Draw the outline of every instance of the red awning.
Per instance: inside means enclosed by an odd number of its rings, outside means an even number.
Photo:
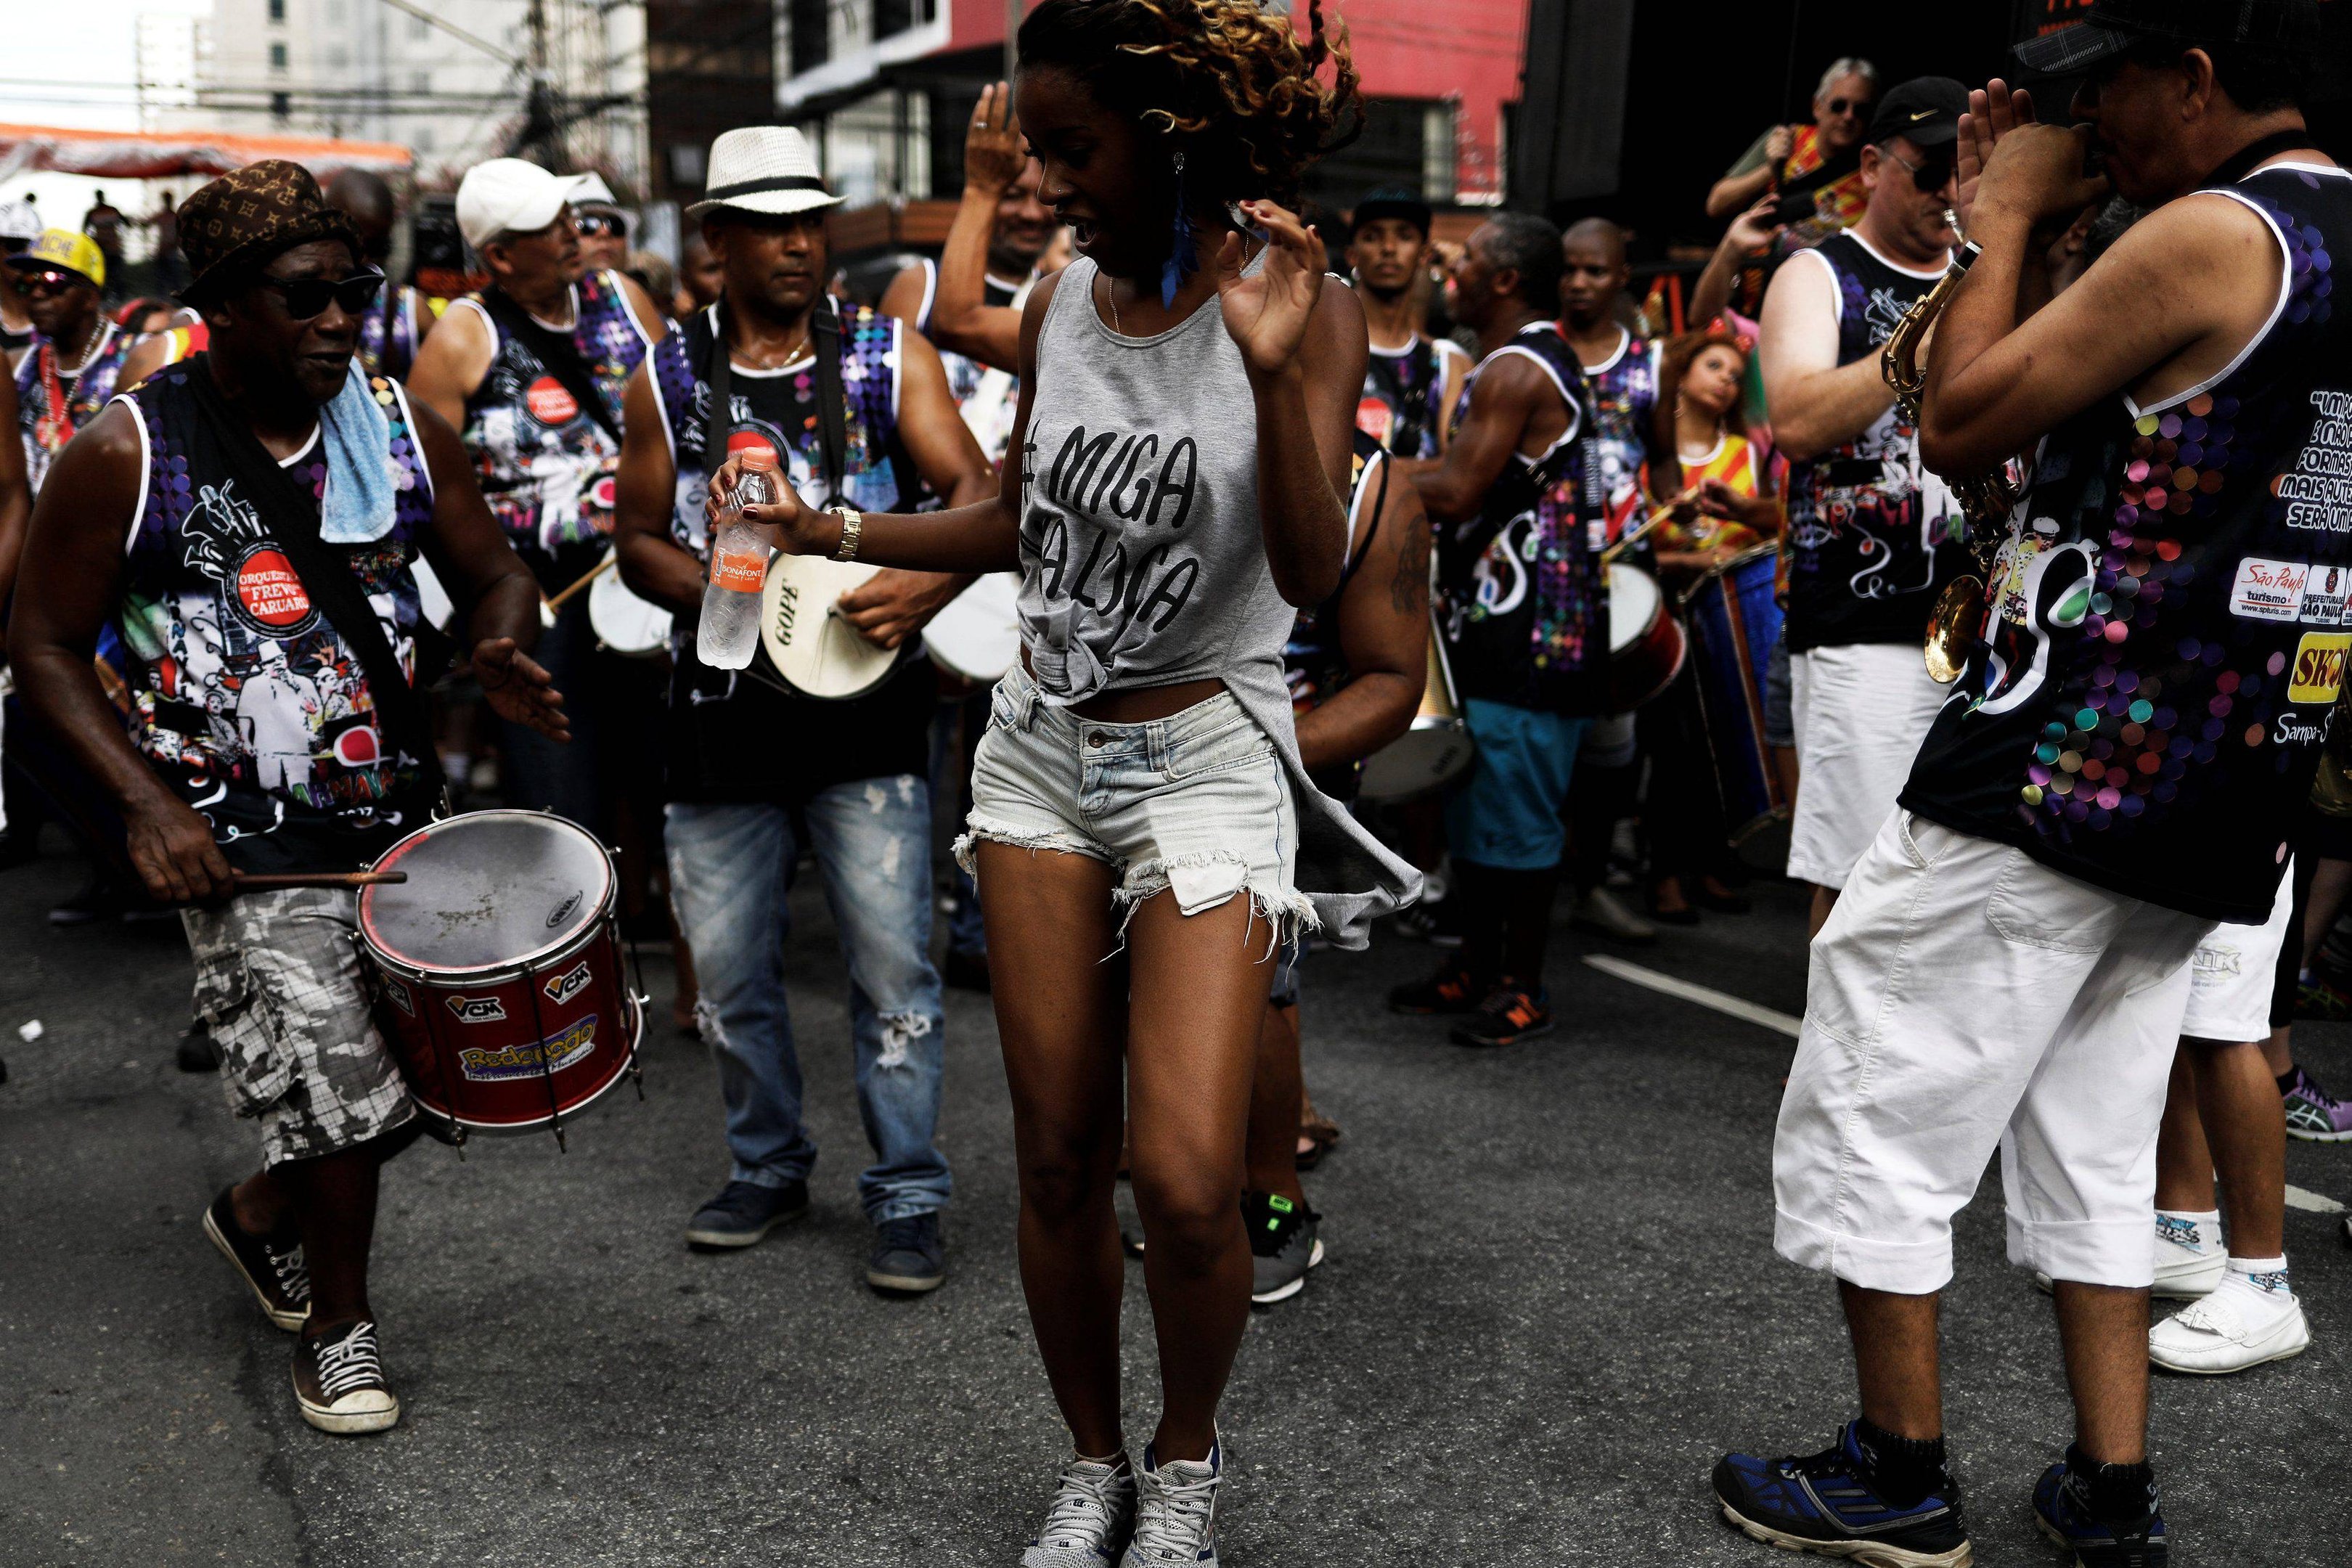
[[[320,174],[352,166],[389,174],[410,169],[414,152],[401,144],[293,136],[250,135],[203,131],[137,132],[0,123],[0,179],[30,170],[114,178],[151,178],[193,174],[215,175],[267,158],[288,158]]]

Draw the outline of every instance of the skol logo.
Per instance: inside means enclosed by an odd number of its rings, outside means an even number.
[[[543,983],[542,989],[551,1001],[559,1004],[565,1003],[591,983],[592,973],[589,963],[583,960],[572,970],[559,976],[552,976]]]
[[[2335,702],[2343,685],[2348,649],[2352,649],[2352,633],[2328,633],[2310,632],[2301,637],[2292,668],[2287,700],[2294,704]]]
[[[460,1021],[468,1025],[504,1020],[507,1016],[500,999],[496,996],[468,998],[461,995],[452,995],[447,1000],[448,1005]]]

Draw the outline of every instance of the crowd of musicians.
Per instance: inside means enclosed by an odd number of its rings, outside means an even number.
[[[2286,1030],[2352,875],[2352,772],[2331,724],[2352,642],[2352,320],[2332,315],[2332,258],[2352,254],[2352,181],[2304,131],[2306,6],[2116,0],[2018,52],[2063,104],[1836,60],[1806,123],[1767,132],[1709,194],[1723,241],[1685,299],[1635,298],[1624,230],[1499,211],[1457,234],[1409,190],[1376,189],[1308,226],[1299,181],[1359,116],[1343,29],[1244,1],[1043,0],[1021,29],[1019,76],[980,100],[950,237],[866,305],[839,286],[825,178],[797,130],[754,125],[719,137],[677,281],[637,265],[602,183],[501,157],[464,174],[456,212],[484,287],[445,301],[385,279],[395,208],[380,181],[266,161],[218,178],[176,210],[184,290],[117,321],[99,242],[1,213],[16,374],[0,381],[0,600],[8,600],[10,842],[66,826],[127,905],[181,910],[197,973],[194,1011],[262,1161],[207,1208],[202,1228],[294,1348],[292,1392],[311,1426],[352,1435],[399,1420],[367,1269],[381,1170],[420,1135],[466,1128],[398,1041],[354,881],[482,793],[583,826],[619,854],[611,918],[674,950],[677,1013],[717,1059],[730,1172],[684,1230],[698,1250],[744,1249],[809,1210],[814,1161],[782,960],[795,875],[814,865],[845,972],[875,1289],[927,1292],[946,1279],[942,981],[992,990],[1020,1152],[1020,1268],[1043,1361],[1071,1436],[1025,1568],[1214,1564],[1225,1461],[1216,1410],[1249,1310],[1300,1292],[1326,1242],[1301,1177],[1339,1136],[1306,1096],[1299,1037],[1311,954],[1385,923],[1438,955],[1388,998],[1471,1047],[1511,1047],[1556,1029],[1545,964],[1555,910],[1619,942],[1748,908],[1742,842],[1785,820],[1788,877],[1811,888],[1808,1005],[1773,1147],[1774,1246],[1838,1280],[1862,1389],[1855,1417],[1818,1454],[1725,1457],[1711,1483],[1724,1518],[1756,1540],[1893,1568],[1958,1568],[1971,1549],[1944,1436],[1936,1322],[1958,1211],[1999,1151],[2010,1256],[2054,1295],[2077,1427],[2039,1480],[1978,1454],[1986,1485],[2019,1488],[2074,1563],[2154,1568],[2169,1550],[2147,1444],[2148,1368],[2239,1373],[2309,1346],[2284,1248],[2285,1137],[2352,1142],[2352,1111],[2294,1063]],[[786,584],[850,582],[736,670],[696,656],[719,519],[763,529]],[[1118,1323],[1128,1253],[1140,1254],[1159,1343],[1164,1415],[1139,1449],[1122,1430]],[[531,1030],[516,1059],[550,1084],[583,1054]],[[826,676],[793,664],[793,638],[847,638]]]

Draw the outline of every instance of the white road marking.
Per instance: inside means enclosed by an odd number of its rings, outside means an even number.
[[[1654,991],[1704,1005],[1728,1016],[1771,1029],[1793,1038],[1800,1035],[1801,1019],[1706,986],[1685,981],[1608,955],[1586,954],[1584,963],[1614,977]]]
[[[2330,1215],[2347,1212],[2347,1205],[2335,1200],[2288,1184],[2284,1190],[2284,1201],[2288,1207],[2323,1215]]]

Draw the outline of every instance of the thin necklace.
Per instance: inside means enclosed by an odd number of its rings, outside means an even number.
[[[1125,336],[1116,301],[1116,280],[1105,274],[1106,300],[1109,307],[1114,320],[1114,331],[1121,336]]]

